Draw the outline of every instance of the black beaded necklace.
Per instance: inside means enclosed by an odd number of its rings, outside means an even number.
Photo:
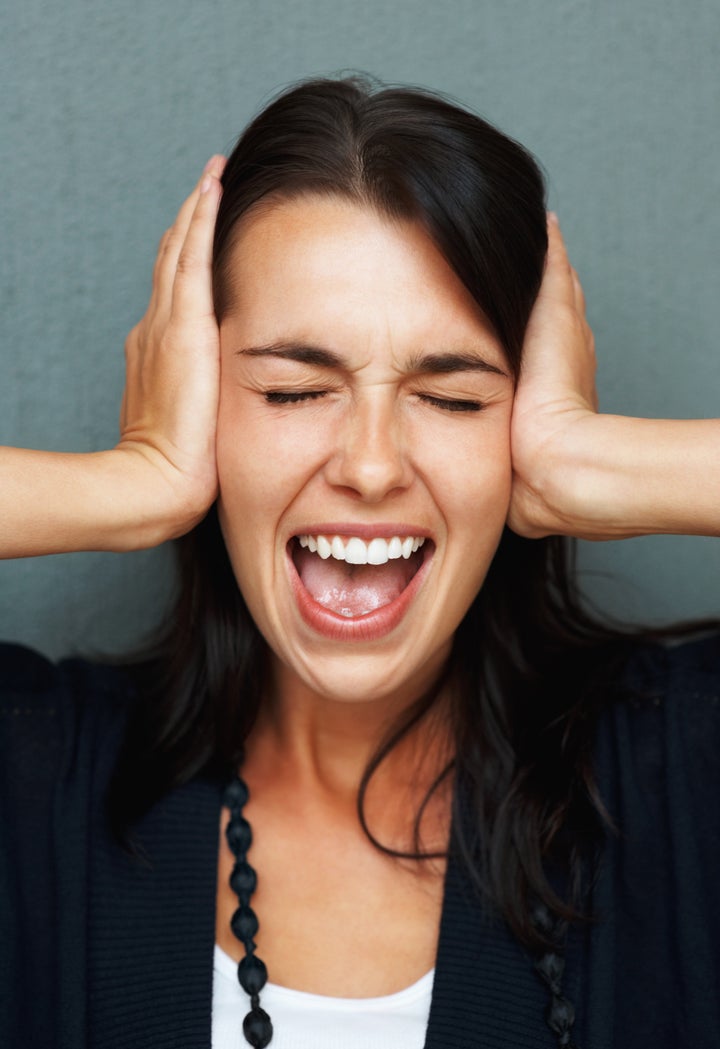
[[[230,878],[230,886],[237,895],[239,904],[231,919],[231,927],[234,934],[244,947],[245,956],[238,965],[238,979],[243,990],[249,995],[251,1008],[243,1020],[243,1031],[246,1041],[255,1049],[264,1049],[272,1041],[273,1029],[269,1015],[260,1006],[260,993],[267,981],[267,968],[255,952],[255,939],[259,926],[258,920],[250,905],[250,899],[256,887],[256,873],[247,860],[247,854],[252,842],[251,826],[242,814],[249,797],[249,790],[238,773],[225,788],[223,803],[230,811],[230,819],[226,828],[226,840],[236,860]],[[559,1049],[579,1049],[571,1036],[575,1018],[573,1004],[561,994],[561,982],[565,960],[559,951],[550,951],[538,960],[534,968],[550,993],[550,1002],[546,1014],[546,1021],[556,1037]],[[556,930],[550,913],[544,905],[537,905],[533,913],[533,920],[540,930],[552,937]]]
[[[238,897],[239,905],[231,918],[231,927],[234,934],[244,946],[245,956],[238,965],[238,979],[244,991],[249,995],[251,1008],[243,1020],[243,1030],[246,1041],[256,1049],[263,1049],[272,1041],[273,1029],[269,1015],[261,1008],[259,995],[267,980],[267,970],[265,965],[255,953],[255,940],[259,925],[256,915],[250,906],[250,899],[256,887],[256,873],[247,860],[247,853],[252,842],[252,832],[249,824],[242,814],[249,797],[248,789],[243,779],[238,774],[226,787],[223,800],[224,804],[230,811],[230,818],[226,830],[226,840],[236,860],[230,878],[231,887]]]

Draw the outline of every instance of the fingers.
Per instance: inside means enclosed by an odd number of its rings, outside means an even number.
[[[172,312],[181,323],[187,319],[211,316],[214,312],[211,274],[212,252],[216,215],[221,193],[220,181],[213,172],[207,172],[199,185],[194,207],[177,261],[177,266],[172,295]]]
[[[153,357],[153,348],[160,345],[169,325],[181,257],[184,274],[178,282],[185,286],[178,298],[184,316],[197,307],[202,313],[201,322],[206,322],[212,311],[211,264],[215,218],[221,191],[220,180],[226,161],[222,155],[214,155],[208,162],[196,186],[180,208],[173,226],[166,231],[161,238],[153,272],[153,290],[146,313],[130,333],[125,345],[126,367],[126,386],[120,412],[121,433],[125,430],[129,418],[135,415],[138,371]],[[192,270],[198,288],[193,288],[193,281],[187,281]]]
[[[548,252],[546,266],[541,293],[572,308],[580,317],[586,328],[586,298],[577,272],[570,263],[556,213],[548,212]]]
[[[584,395],[594,411],[598,412],[598,397],[594,379],[597,363],[595,359],[595,344],[594,335],[586,317],[586,298],[577,271],[570,265],[557,218],[553,213],[548,219],[548,233],[554,252],[552,263],[555,269],[556,288],[563,284],[562,294],[565,302],[567,298],[566,282],[571,287],[572,297],[571,306],[575,313],[579,322],[582,334],[582,340],[575,343],[582,359],[587,362],[583,367],[583,380],[581,384]]]
[[[154,265],[152,278],[153,290],[156,294],[159,286],[162,269],[162,262],[164,260],[172,230],[168,229],[164,233],[159,243]]]
[[[584,317],[586,312],[586,303],[584,293],[576,270],[571,267],[571,276],[573,288],[574,305],[577,311]]]
[[[172,287],[179,255],[186,236],[188,227],[199,196],[200,186],[206,176],[204,172],[191,193],[183,203],[172,226],[166,231],[161,240],[155,265],[154,282],[156,289],[158,313],[169,311],[172,295]]]
[[[554,212],[549,212],[547,218],[548,246],[545,269],[540,294],[573,307],[575,306],[575,294],[571,267],[557,217]]]
[[[227,159],[220,155],[214,155],[207,163],[200,178],[192,192],[183,203],[177,215],[174,223],[161,238],[153,274],[154,300],[154,312],[164,319],[168,316],[172,305],[173,287],[179,260],[197,205],[202,194],[202,189],[208,180],[217,181],[221,176]]]
[[[595,404],[594,380],[596,365],[593,334],[585,314],[586,306],[584,293],[578,275],[570,264],[556,215],[548,214],[548,254],[542,284],[527,327],[523,351],[521,388],[527,404],[542,398],[549,398],[556,402],[572,403],[578,398],[587,405]]]

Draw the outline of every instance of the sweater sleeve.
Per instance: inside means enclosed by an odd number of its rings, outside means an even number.
[[[106,781],[118,740],[128,691],[118,671],[77,660],[54,664],[37,653],[18,645],[0,645],[0,1025],[4,1045],[50,1049],[59,1045],[84,1045],[87,870],[87,838],[91,807],[96,803],[99,786]]]

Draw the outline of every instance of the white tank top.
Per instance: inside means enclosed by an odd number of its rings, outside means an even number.
[[[422,1049],[425,1042],[434,974],[432,970],[413,985],[391,995],[374,998],[352,999],[316,995],[267,983],[261,994],[261,1004],[271,1017],[274,1033],[269,1049],[412,1049]],[[237,964],[216,944],[214,956],[212,1019],[212,1049],[248,1049],[242,1031],[242,1022],[249,1009],[248,997],[240,986],[237,976]]]

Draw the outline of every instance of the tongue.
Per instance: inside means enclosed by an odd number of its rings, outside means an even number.
[[[304,586],[315,600],[335,613],[348,617],[360,616],[392,602],[406,587],[417,570],[419,560],[414,556],[408,560],[396,559],[379,566],[367,565],[350,565],[332,558],[324,560],[307,549],[298,547],[294,553],[295,564]]]

